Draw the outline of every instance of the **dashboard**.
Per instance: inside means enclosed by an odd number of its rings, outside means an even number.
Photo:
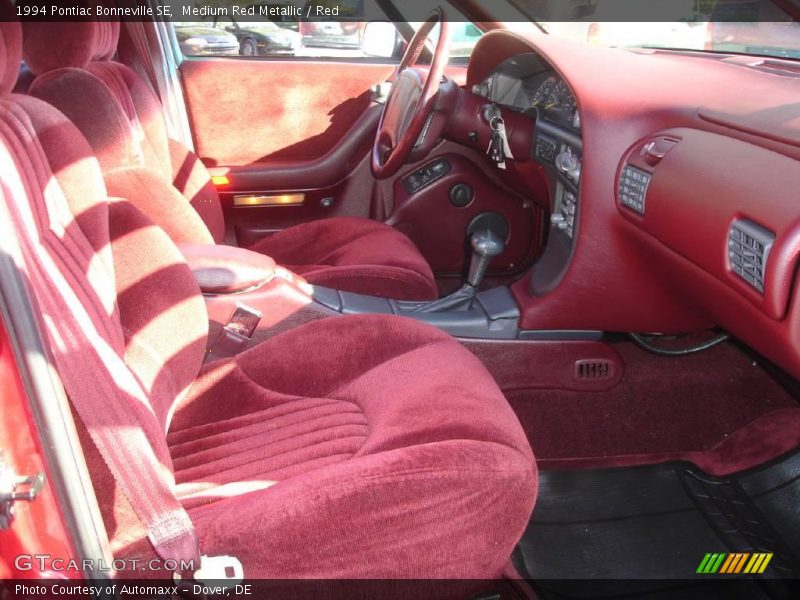
[[[472,51],[465,88],[482,101],[502,106],[506,121],[526,114],[534,122],[529,155],[520,158],[510,171],[547,177],[551,221],[545,249],[527,277],[511,286],[521,312],[520,328],[535,330],[646,331],[671,334],[719,326],[794,375],[800,378],[800,298],[797,274],[800,263],[800,213],[795,194],[800,187],[800,122],[796,110],[800,89],[800,68],[795,61],[702,53],[603,48],[533,33],[527,36],[500,30],[487,32]]]

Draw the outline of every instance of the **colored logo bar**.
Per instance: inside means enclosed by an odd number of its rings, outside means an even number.
[[[763,574],[773,556],[773,553],[706,553],[695,573],[702,574]]]

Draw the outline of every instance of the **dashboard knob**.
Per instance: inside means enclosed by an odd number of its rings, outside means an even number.
[[[463,183],[458,183],[451,188],[449,197],[452,204],[457,207],[464,207],[471,203],[475,193],[470,185]]]
[[[567,228],[568,224],[563,214],[559,212],[551,214],[550,220],[552,225],[556,226],[559,229],[563,230]]]

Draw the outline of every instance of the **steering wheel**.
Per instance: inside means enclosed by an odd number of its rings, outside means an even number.
[[[443,10],[436,8],[417,31],[406,49],[381,115],[372,153],[372,168],[374,176],[380,180],[394,175],[407,160],[425,127],[435,103],[436,97],[449,57],[449,33]],[[428,36],[438,23],[441,28],[430,68],[416,66]]]

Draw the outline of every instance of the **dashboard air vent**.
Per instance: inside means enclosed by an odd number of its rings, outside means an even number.
[[[764,276],[769,253],[774,241],[774,234],[761,226],[749,220],[740,219],[733,222],[730,227],[728,237],[728,253],[731,270],[762,294],[764,290]]]

